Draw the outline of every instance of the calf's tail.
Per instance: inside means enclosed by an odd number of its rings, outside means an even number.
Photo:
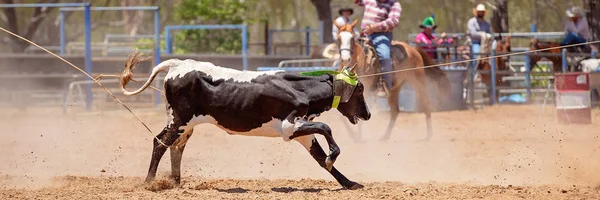
[[[124,95],[129,96],[135,95],[140,93],[150,86],[150,85],[154,79],[160,72],[168,70],[170,66],[172,66],[174,61],[170,60],[164,61],[159,64],[153,68],[150,76],[143,86],[135,91],[131,92],[125,90],[125,87],[132,78],[133,80],[133,70],[137,65],[137,64],[141,62],[149,59],[151,57],[142,58],[143,53],[139,53],[136,51],[128,56],[127,62],[125,64],[124,69],[120,77],[120,83],[121,89]]]

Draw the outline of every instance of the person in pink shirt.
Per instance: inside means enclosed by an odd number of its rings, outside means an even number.
[[[432,59],[437,59],[437,54],[436,50],[437,46],[444,44],[452,44],[454,39],[450,38],[446,39],[446,32],[442,33],[442,37],[443,38],[439,39],[432,34],[433,30],[437,28],[434,19],[431,17],[427,17],[419,26],[423,31],[416,36],[414,41],[416,45],[425,50]]]

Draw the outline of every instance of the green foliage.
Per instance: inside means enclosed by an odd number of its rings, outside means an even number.
[[[175,16],[179,24],[241,24],[245,22],[249,25],[253,23],[251,20],[246,19],[247,5],[243,0],[184,0],[175,8]],[[229,29],[215,30],[184,30],[175,33],[174,46],[182,53],[220,53],[237,54],[241,52],[242,44],[241,30]]]

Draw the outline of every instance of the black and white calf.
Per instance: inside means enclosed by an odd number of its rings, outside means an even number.
[[[180,167],[182,156],[186,143],[193,133],[194,126],[204,123],[212,124],[230,134],[253,136],[280,137],[285,141],[295,140],[305,147],[319,164],[328,171],[343,187],[351,189],[361,188],[361,185],[348,179],[333,166],[340,150],[333,138],[331,129],[324,123],[311,121],[313,118],[326,111],[335,108],[355,125],[359,119],[366,120],[370,119],[370,113],[364,101],[362,84],[354,77],[353,69],[346,70],[344,74],[327,73],[307,75],[280,71],[257,72],[253,71],[242,71],[216,66],[208,62],[172,59],[162,62],[153,68],[151,75],[145,84],[138,90],[131,92],[125,91],[124,87],[132,77],[132,71],[140,60],[140,54],[135,54],[127,60],[121,80],[121,86],[125,95],[134,95],[140,93],[149,86],[158,73],[168,70],[164,84],[167,106],[168,120],[167,125],[157,137],[167,146],[161,145],[155,138],[152,156],[146,181],[153,181],[159,162],[169,146],[171,155],[172,178],[179,184],[180,180]],[[327,155],[319,145],[313,134],[321,134],[326,138],[331,154]]]

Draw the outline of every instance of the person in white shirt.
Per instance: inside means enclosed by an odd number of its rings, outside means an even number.
[[[566,34],[566,36],[560,44],[563,45],[569,45],[583,43],[589,41],[590,37],[590,32],[587,20],[584,15],[582,9],[576,6],[574,6],[566,11],[566,14],[569,19],[565,24],[564,30]]]
[[[344,7],[340,9],[339,10],[338,12],[340,16],[334,20],[339,25],[345,25],[345,24],[350,22],[350,17],[353,13],[353,9],[348,7]],[[337,26],[334,25],[332,28],[332,32],[333,38],[336,42],[337,40],[338,30]],[[361,34],[354,28],[354,30],[356,38]]]

